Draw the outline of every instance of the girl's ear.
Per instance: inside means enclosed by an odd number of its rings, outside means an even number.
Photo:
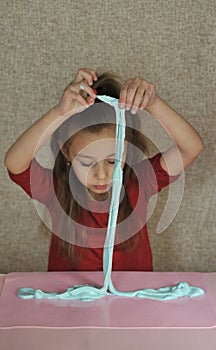
[[[68,160],[68,156],[63,144],[62,143],[59,139],[58,141],[57,141],[61,152],[66,159],[67,160]]]
[[[67,159],[67,157],[66,153],[62,147],[60,150],[64,157]]]

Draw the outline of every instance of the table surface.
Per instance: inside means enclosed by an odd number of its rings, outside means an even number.
[[[179,350],[183,348],[187,349],[206,350],[215,350],[216,346],[216,328],[200,328],[180,329],[176,328],[172,329],[167,328],[163,329],[144,328],[140,329],[132,328],[118,329],[90,327],[92,328],[72,328],[68,329],[54,328],[14,328],[0,329],[0,350],[22,350],[33,349],[59,350],[76,349],[80,350],[85,349],[101,349],[105,350],[110,348],[127,350],[133,347],[135,350],[147,348],[149,350],[159,348],[169,350]],[[216,273],[203,273],[206,279],[210,291],[213,298],[213,307],[216,311]],[[4,284],[6,275],[0,275],[0,295]],[[86,276],[91,277],[92,272],[86,272]],[[121,272],[126,276],[128,272]],[[146,272],[139,272],[145,276]],[[160,272],[162,275],[167,273]]]

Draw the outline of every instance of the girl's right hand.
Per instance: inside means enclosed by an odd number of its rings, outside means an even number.
[[[67,86],[59,102],[56,107],[60,115],[63,115],[70,112],[71,115],[81,111],[83,106],[84,109],[93,104],[95,100],[96,96],[94,90],[90,87],[94,81],[97,81],[97,76],[94,70],[84,68],[80,68],[77,73],[74,80]],[[83,88],[81,90],[80,86]]]

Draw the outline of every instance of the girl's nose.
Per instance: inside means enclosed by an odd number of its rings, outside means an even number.
[[[101,161],[97,163],[95,167],[95,174],[94,172],[95,177],[102,180],[106,179],[108,175],[106,167],[103,161]]]

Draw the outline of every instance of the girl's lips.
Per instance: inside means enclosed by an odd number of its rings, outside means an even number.
[[[93,187],[96,189],[100,190],[104,190],[108,188],[108,185],[94,185]]]

